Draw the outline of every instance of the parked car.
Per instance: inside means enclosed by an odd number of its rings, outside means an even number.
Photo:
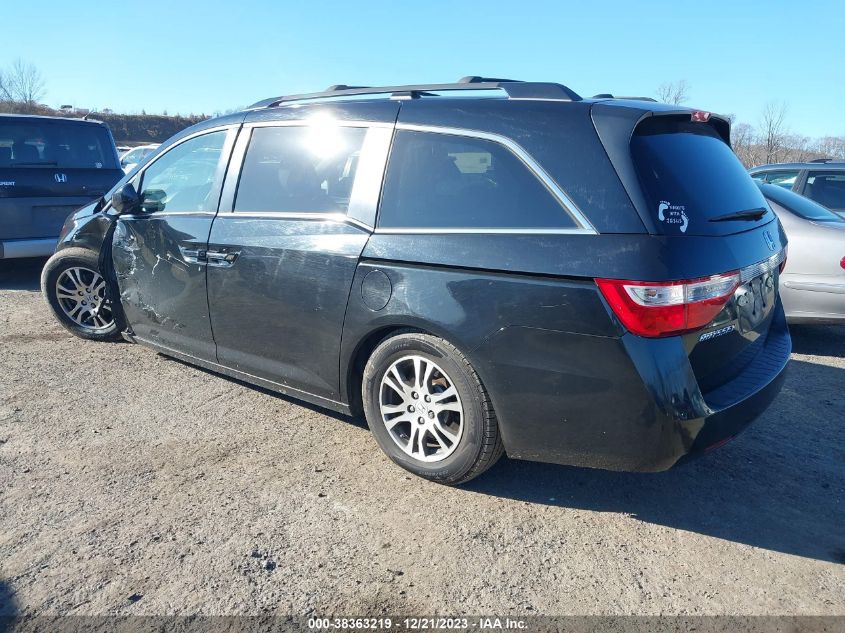
[[[423,477],[452,485],[466,481],[489,468],[504,451],[513,457],[618,470],[659,471],[728,441],[766,408],[779,391],[791,344],[777,288],[786,241],[774,214],[729,147],[729,121],[706,112],[642,101],[584,99],[560,84],[468,78],[455,84],[365,88],[334,87],[325,93],[267,99],[242,112],[200,123],[176,136],[100,201],[69,218],[57,253],[45,266],[41,286],[54,314],[67,329],[84,339],[137,341],[165,354],[343,413],[364,413],[378,445],[399,465]],[[449,96],[470,89],[478,96]]]
[[[159,144],[148,144],[133,148],[121,156],[120,163],[124,173],[129,173],[138,164],[159,147]]]
[[[72,211],[103,196],[123,175],[119,168],[115,143],[107,126],[100,122],[69,118],[0,114],[0,259],[51,255],[54,251],[63,222]]]
[[[119,157],[122,158],[124,154],[125,154],[132,149],[132,147],[125,145],[117,145],[116,148],[118,152]]]
[[[759,182],[774,184],[802,195],[845,217],[845,161],[837,161],[830,159],[820,159],[809,162],[773,164],[753,168],[748,171],[753,178]]]
[[[789,240],[789,257],[782,274],[780,290],[788,323],[839,324],[845,323],[845,220],[825,207],[778,185],[760,183],[760,188],[781,222]]]

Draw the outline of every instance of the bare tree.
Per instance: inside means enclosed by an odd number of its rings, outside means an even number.
[[[2,76],[0,83],[0,99],[17,103],[26,112],[35,111],[39,101],[43,98],[46,92],[44,79],[37,67],[19,58],[13,62],[6,72]]]
[[[742,163],[747,167],[755,166],[757,159],[755,150],[756,148],[756,133],[753,127],[747,123],[737,123],[731,127],[731,142],[734,152]]]
[[[6,78],[3,72],[0,70],[0,103],[8,103],[13,101],[11,93],[7,84]]]
[[[765,149],[765,163],[771,163],[780,162],[786,146],[786,131],[785,120],[788,106],[783,102],[768,102],[764,108],[759,124],[761,137],[760,141]]]
[[[689,85],[687,81],[682,79],[677,81],[665,82],[660,85],[656,92],[657,100],[664,103],[679,105],[688,100]]]
[[[845,159],[845,137],[838,137],[829,136],[814,140],[813,148],[819,157],[841,159]]]

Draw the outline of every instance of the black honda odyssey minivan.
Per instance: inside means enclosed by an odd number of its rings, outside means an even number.
[[[491,466],[503,452],[516,458],[628,471],[658,471],[728,441],[768,406],[780,388],[791,345],[778,293],[778,277],[786,255],[786,238],[762,195],[731,151],[728,120],[707,112],[634,99],[582,98],[563,85],[468,77],[458,83],[367,88],[334,85],[327,92],[267,99],[242,112],[202,122],[165,143],[97,202],[74,213],[64,226],[57,251],[43,271],[42,289],[56,318],[75,335],[94,340],[126,338],[176,358],[340,412],[365,415],[377,443],[397,464],[423,477],[449,484],[463,483]]]

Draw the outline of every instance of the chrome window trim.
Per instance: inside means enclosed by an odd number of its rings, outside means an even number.
[[[302,212],[283,212],[279,211],[259,212],[253,212],[245,211],[243,212],[222,213],[217,216],[223,218],[235,219],[242,218],[254,218],[304,220],[319,221],[330,221],[349,224],[365,230],[369,232],[373,232],[373,227],[362,221],[352,218],[341,212],[318,212],[314,213]]]
[[[557,200],[578,226],[574,228],[534,229],[444,229],[411,228],[411,232],[460,232],[483,233],[497,232],[512,233],[557,233],[598,234],[597,230],[578,208],[574,202],[536,160],[523,148],[510,138],[494,133],[471,129],[400,123],[396,124],[396,130],[402,130],[434,133],[480,139],[494,142],[503,146],[519,158]]]
[[[541,235],[596,235],[595,231],[583,228],[464,228],[458,227],[452,228],[400,227],[402,228],[378,227],[373,232],[377,234],[493,234],[528,235],[536,234]]]
[[[217,215],[217,211],[160,211],[160,212],[133,214],[123,214],[119,216],[122,219],[152,219],[164,217],[171,217],[176,216],[183,217],[187,217],[191,216],[196,217],[213,217]]]
[[[278,127],[309,127],[322,124],[330,124],[339,127],[394,128],[393,122],[350,120],[339,119],[331,117],[325,117],[311,116],[313,117],[301,119],[279,120],[251,121],[243,124],[243,128]]]

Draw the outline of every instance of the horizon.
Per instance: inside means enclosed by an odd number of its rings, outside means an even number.
[[[332,84],[383,85],[450,82],[468,74],[564,83],[584,97],[603,92],[654,97],[661,83],[685,80],[690,88],[686,105],[737,117],[736,121],[756,126],[767,103],[786,103],[786,124],[790,132],[813,138],[845,135],[845,124],[837,117],[845,86],[827,77],[829,68],[806,63],[806,55],[790,53],[760,65],[761,44],[780,43],[790,51],[812,50],[821,58],[836,52],[845,5],[826,0],[814,4],[815,14],[829,16],[825,21],[796,28],[780,15],[790,4],[753,0],[738,8],[722,1],[705,7],[653,2],[646,20],[637,6],[611,0],[597,17],[589,7],[566,7],[547,1],[502,5],[481,15],[468,6],[435,0],[427,5],[425,14],[380,0],[355,7],[304,6],[261,2],[249,11],[234,12],[221,2],[171,4],[155,0],[140,5],[116,6],[100,1],[81,6],[57,5],[47,13],[33,6],[16,6],[5,16],[13,27],[4,34],[6,52],[0,59],[1,70],[18,58],[39,68],[47,90],[42,102],[57,109],[62,105],[126,114],[209,114],[241,109],[265,97],[319,91]],[[77,25],[97,25],[95,42],[79,36]],[[755,59],[754,70],[739,63],[739,59]],[[113,26],[143,24],[137,31]],[[150,16],[163,15],[168,19],[151,22]],[[317,29],[300,28],[305,24],[320,25]],[[632,45],[631,34],[643,36]]]

